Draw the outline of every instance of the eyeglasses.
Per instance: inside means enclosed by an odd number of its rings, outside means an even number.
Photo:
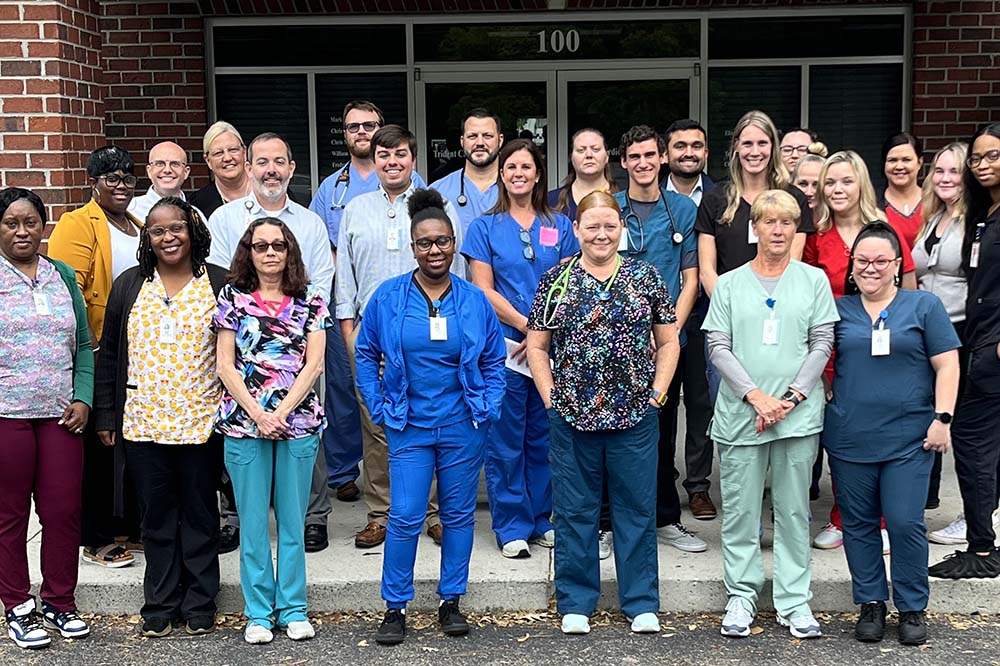
[[[362,128],[367,132],[372,132],[379,127],[379,123],[375,121],[366,121],[364,122],[360,122],[346,123],[344,126],[345,131],[352,134],[358,133]]]
[[[108,186],[113,188],[118,186],[120,184],[124,184],[126,188],[134,188],[137,183],[137,177],[130,174],[123,176],[113,173],[100,175],[99,178],[103,179]]]
[[[242,153],[244,149],[241,145],[224,149],[217,149],[208,154],[210,158],[217,159],[221,159],[225,155],[236,157]]]
[[[523,251],[523,257],[529,261],[535,261],[535,253],[531,241],[530,230],[521,229],[519,236],[520,241],[525,244]]]
[[[801,155],[805,155],[808,150],[808,145],[799,145],[797,146],[784,146],[780,147],[780,152],[784,155],[791,155],[794,153]]]
[[[429,239],[423,238],[412,242],[412,245],[422,252],[427,252],[435,245],[442,250],[446,250],[452,247],[455,241],[455,236],[442,236],[435,239]]]
[[[855,270],[864,272],[869,266],[873,266],[877,271],[881,272],[887,269],[889,265],[895,262],[895,259],[877,258],[879,259],[870,260],[860,257],[853,257],[852,262]]]
[[[969,156],[966,161],[966,165],[970,168],[977,168],[983,160],[988,164],[996,163],[1000,158],[1000,149],[994,149],[981,154],[974,153]]]
[[[180,169],[187,166],[187,162],[174,160],[172,161],[157,160],[149,163],[149,166],[155,169],[162,169],[169,165],[173,169]]]
[[[288,242],[281,240],[269,242],[259,241],[254,243],[250,246],[255,253],[260,254],[265,254],[269,248],[274,250],[277,253],[283,253],[287,251],[288,247]]]
[[[161,226],[151,227],[147,227],[147,231],[150,236],[158,239],[164,236],[168,231],[172,236],[177,236],[187,232],[187,222],[178,222],[166,227]]]

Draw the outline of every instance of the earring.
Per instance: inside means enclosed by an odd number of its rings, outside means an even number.
[[[898,287],[901,283],[901,279],[898,273],[894,276],[894,285]]]
[[[98,204],[101,201],[100,194],[99,190],[95,187],[96,188],[92,188],[92,197]]]
[[[855,280],[853,276],[853,273],[849,273],[847,279],[849,283],[854,284],[855,282]]]

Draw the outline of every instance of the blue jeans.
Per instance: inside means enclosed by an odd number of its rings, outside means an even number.
[[[471,418],[458,423],[431,429],[407,426],[401,431],[385,427],[389,452],[390,506],[384,552],[381,593],[389,608],[403,608],[414,596],[414,568],[418,540],[425,519],[432,478],[436,475],[441,524],[443,528],[438,593],[443,599],[457,598],[466,592],[474,533],[474,513],[489,424],[474,426]]]
[[[234,487],[237,509],[241,519],[240,542],[240,579],[245,601],[245,614],[250,621],[272,629],[275,624],[284,628],[289,622],[306,620],[306,577],[304,539],[305,515],[308,503],[311,478],[319,443],[319,434],[291,440],[274,440],[225,437],[225,463]],[[272,564],[268,523],[272,489],[277,535],[277,579]]]
[[[555,553],[555,581],[557,605],[559,614],[593,614],[600,594],[600,576],[598,550],[598,529],[602,484],[606,474],[611,507],[611,519],[615,540],[615,561],[621,609],[628,617],[659,610],[656,523],[656,482],[658,455],[658,413],[652,407],[639,424],[629,429],[586,432],[575,429],[553,409],[548,410],[551,435],[553,510],[556,534]]]

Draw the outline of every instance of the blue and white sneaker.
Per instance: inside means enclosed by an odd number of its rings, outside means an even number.
[[[745,608],[741,599],[737,597],[731,597],[728,602],[726,608],[726,613],[722,621],[721,628],[721,635],[729,637],[746,637],[750,635],[751,631],[751,625],[754,619],[754,615]]]
[[[8,627],[8,635],[19,648],[35,649],[47,647],[51,643],[51,639],[45,630],[35,606],[35,600],[31,598],[6,613],[6,620]]]
[[[809,639],[818,638],[822,636],[821,628],[819,623],[809,611],[790,617],[785,617],[779,614],[775,617],[778,625],[788,627],[791,635],[796,638],[803,639]]]
[[[79,616],[75,610],[59,612],[47,603],[43,601],[42,606],[43,623],[45,628],[56,630],[64,638],[82,638],[88,636],[90,632],[90,628]]]

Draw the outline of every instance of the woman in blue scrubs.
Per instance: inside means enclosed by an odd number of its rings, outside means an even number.
[[[472,222],[461,251],[468,259],[473,283],[482,288],[499,318],[511,360],[522,372],[506,369],[506,389],[501,418],[490,433],[485,465],[493,528],[504,557],[529,558],[529,542],[552,548],[555,537],[551,522],[552,497],[549,461],[549,428],[545,408],[526,368],[525,340],[529,310],[542,273],[580,251],[569,218],[551,211],[546,202],[545,169],[541,151],[529,140],[516,140],[505,144],[499,155],[498,203],[494,210]]]
[[[898,639],[902,644],[922,645],[928,636],[924,616],[929,596],[928,555],[924,510],[935,451],[946,452],[950,444],[950,424],[958,389],[960,344],[940,299],[931,292],[899,289],[902,278],[900,240],[894,229],[883,221],[866,224],[853,243],[846,295],[837,301],[840,320],[835,329],[835,358],[832,402],[827,405],[823,440],[828,453],[844,527],[844,545],[851,575],[854,601],[862,607],[854,635],[859,641],[876,642],[884,638],[888,591],[879,526],[884,515],[892,551],[891,570],[893,601],[899,613]]]
[[[491,423],[499,418],[504,386],[505,349],[498,319],[482,290],[449,273],[455,251],[455,236],[440,194],[432,190],[416,190],[407,202],[411,220],[411,245],[418,267],[416,271],[385,281],[374,294],[362,321],[356,347],[357,385],[375,423],[384,427],[388,441],[391,502],[385,545],[381,592],[388,609],[374,639],[381,644],[397,644],[405,638],[405,608],[414,595],[414,561],[433,476],[437,475],[441,522],[443,529],[439,591],[439,622],[447,635],[464,635],[469,627],[459,608],[459,599],[466,591],[472,545],[478,480]]]

